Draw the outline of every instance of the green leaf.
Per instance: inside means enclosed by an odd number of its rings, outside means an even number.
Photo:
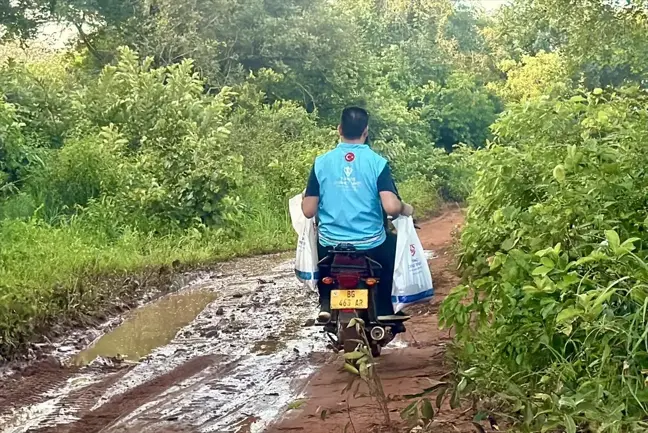
[[[463,377],[457,386],[457,389],[459,393],[463,392],[465,389],[467,385],[467,379],[464,377]]]
[[[525,405],[524,420],[525,425],[529,426],[532,424],[534,417],[533,412],[531,407],[531,403],[527,402]]]
[[[618,249],[620,245],[620,240],[619,236],[616,231],[612,230],[606,230],[605,233],[606,238],[611,249],[614,250]]]
[[[553,173],[554,178],[560,183],[564,182],[566,178],[565,169],[564,165],[560,164],[554,168]]]
[[[566,433],[575,433],[577,432],[577,428],[574,420],[570,415],[566,414],[564,416],[566,431]]]
[[[503,242],[501,246],[502,250],[506,251],[510,251],[515,245],[517,242],[517,238],[513,237],[510,237]]]
[[[447,382],[440,382],[435,384],[431,387],[426,388],[422,391],[420,393],[403,395],[405,399],[410,399],[424,397],[422,396],[428,395],[438,389],[445,388],[449,386]]]
[[[435,413],[430,400],[428,399],[423,399],[421,403],[421,413],[423,420],[428,421],[430,421],[434,419],[434,417]]]
[[[554,269],[555,268],[555,264],[551,259],[547,257],[543,257],[541,260],[542,265],[547,268],[552,269]]]
[[[366,363],[362,363],[359,367],[359,371],[361,378],[365,379],[365,380],[369,378],[369,368]]]
[[[349,352],[344,354],[344,358],[348,360],[358,360],[366,356],[362,353],[357,351],[352,351],[354,352]]]
[[[478,411],[473,418],[473,422],[480,422],[484,420],[488,419],[488,413],[483,411]]]
[[[413,412],[416,407],[418,403],[419,402],[413,402],[408,405],[402,410],[401,409],[401,414],[409,415],[412,411]]]
[[[634,251],[635,247],[634,243],[639,241],[642,239],[635,237],[626,240],[621,244],[621,248],[630,251]]]
[[[460,405],[460,397],[458,392],[456,388],[452,393],[451,395],[450,402],[450,406],[452,410],[457,409]]]
[[[595,95],[601,95],[603,93],[603,89],[599,88],[594,88],[592,92]]]
[[[447,392],[449,388],[448,387],[444,387],[446,388],[441,389],[437,395],[436,400],[436,405],[437,409],[441,409],[445,395]]]
[[[545,276],[550,272],[551,272],[553,268],[551,268],[544,266],[540,266],[533,270],[532,275],[537,276]]]
[[[490,264],[490,269],[491,271],[495,270],[501,266],[502,264],[502,256],[498,254],[493,259]]]
[[[400,412],[401,418],[410,422],[410,423],[414,423],[418,422],[418,406],[419,402],[415,401],[410,404],[406,407]]]
[[[560,324],[570,321],[576,317],[580,316],[583,312],[582,310],[574,308],[568,308],[564,309],[557,315],[556,320],[557,323]]]
[[[554,249],[550,247],[536,252],[535,254],[540,257],[543,257],[553,252],[554,250]]]
[[[345,362],[343,368],[348,372],[355,375],[359,375],[360,374],[357,368]]]

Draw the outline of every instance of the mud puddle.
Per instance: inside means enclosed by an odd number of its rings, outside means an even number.
[[[196,290],[192,291],[184,291],[164,297],[152,303],[137,309],[118,327],[101,337],[89,347],[74,357],[74,364],[80,366],[88,365],[98,357],[123,359],[133,361],[138,361],[143,357],[148,355],[155,349],[169,343],[180,329],[188,325],[208,304],[216,299],[218,295],[214,291]]]
[[[28,396],[28,405],[0,409],[0,431],[8,433],[39,432],[147,432],[176,431],[209,432],[261,431],[298,399],[302,388],[320,360],[312,360],[313,352],[327,352],[320,328],[302,327],[305,321],[316,314],[316,296],[295,281],[292,262],[284,262],[277,266],[277,256],[236,261],[229,266],[226,275],[217,273],[182,290],[131,312],[119,327],[104,335],[78,354],[65,354],[74,363],[85,366],[60,369],[65,378],[39,387],[47,391]],[[136,363],[121,364],[112,357],[123,358]]]

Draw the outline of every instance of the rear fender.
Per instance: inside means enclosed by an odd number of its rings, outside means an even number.
[[[354,311],[352,312],[348,312],[343,310],[339,310],[338,317],[338,322],[339,322],[341,326],[347,327],[349,323],[350,323],[352,319],[358,317],[357,313]]]

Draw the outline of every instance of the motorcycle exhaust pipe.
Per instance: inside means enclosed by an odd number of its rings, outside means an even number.
[[[385,338],[386,332],[384,328],[379,326],[378,326],[371,328],[370,334],[371,338],[375,341],[381,341]]]

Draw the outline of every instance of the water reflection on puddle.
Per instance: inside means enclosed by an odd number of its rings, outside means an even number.
[[[129,360],[136,361],[152,352],[156,348],[168,344],[180,329],[192,322],[203,309],[217,297],[217,293],[206,291],[192,291],[169,295],[141,308],[134,310],[124,322],[114,330],[102,337],[91,346],[79,353],[75,359],[75,365],[87,365],[98,357],[113,357],[120,356]]]

